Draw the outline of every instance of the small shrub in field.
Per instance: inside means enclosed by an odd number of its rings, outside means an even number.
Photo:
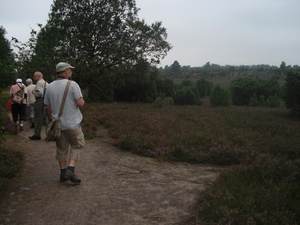
[[[259,105],[264,107],[266,105],[265,100],[264,94],[263,96],[262,94],[259,98]]]
[[[212,93],[210,95],[210,101],[212,106],[230,106],[231,104],[231,96],[230,91],[226,89],[220,85],[218,84],[212,89]]]
[[[175,105],[201,105],[201,101],[198,94],[197,89],[193,86],[185,86],[174,92],[173,99]]]
[[[164,100],[160,98],[159,97],[156,101],[156,105],[160,108],[162,108],[164,105]]]
[[[266,102],[266,106],[273,108],[278,107],[279,107],[280,103],[280,102],[277,96],[269,96]]]
[[[160,108],[162,108],[164,105],[165,98],[165,94],[161,92],[160,92],[158,97],[156,101],[156,105]]]
[[[249,102],[249,106],[258,106],[259,104],[259,102],[257,98],[257,95],[254,93],[252,97],[250,98]]]
[[[280,103],[279,98],[275,95],[269,96],[267,100],[265,102],[265,99],[263,95],[260,96],[259,101],[258,100],[256,93],[255,94],[254,92],[253,97],[250,98],[249,102],[249,106],[259,106],[275,108],[275,107],[279,107]]]

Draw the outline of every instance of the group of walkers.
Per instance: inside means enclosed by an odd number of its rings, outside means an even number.
[[[38,71],[34,73],[33,79],[37,82],[34,85],[31,78],[28,78],[24,84],[21,78],[16,79],[16,83],[11,87],[10,91],[10,95],[13,97],[21,89],[23,93],[23,100],[19,103],[11,101],[11,107],[12,117],[14,124],[15,128],[18,129],[18,125],[21,132],[24,128],[24,121],[26,121],[26,108],[28,109],[29,119],[30,117],[31,124],[30,128],[34,128],[34,135],[28,137],[32,140],[41,140],[41,132],[44,120],[44,105],[43,101],[45,89],[48,83],[43,79],[43,74]]]
[[[56,66],[57,79],[49,84],[43,78],[43,74],[37,70],[32,77],[37,84],[33,84],[32,78],[28,78],[24,85],[21,78],[16,79],[16,83],[11,87],[10,92],[12,99],[22,89],[22,101],[18,102],[11,101],[11,109],[14,126],[21,131],[23,131],[25,126],[24,121],[26,121],[27,113],[26,109],[28,108],[28,112],[31,124],[30,128],[34,128],[34,134],[28,138],[35,141],[41,140],[41,133],[44,122],[49,122],[56,119],[60,119],[60,129],[61,135],[56,141],[56,159],[59,163],[60,173],[59,181],[62,182],[70,181],[76,184],[80,184],[81,181],[74,172],[76,164],[80,156],[80,149],[85,145],[84,135],[80,125],[83,118],[80,108],[84,106],[85,102],[79,85],[74,81],[70,81],[68,90],[66,87],[68,80],[71,80],[73,66],[65,62],[59,62]],[[60,108],[65,91],[66,89],[66,97],[64,103],[63,113],[60,115]]]

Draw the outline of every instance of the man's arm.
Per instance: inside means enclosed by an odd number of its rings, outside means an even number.
[[[35,88],[33,92],[34,94],[37,98],[39,97],[43,97],[44,87],[42,80],[39,80],[36,84]]]
[[[78,106],[79,107],[83,107],[85,103],[84,99],[82,97],[76,100],[77,107]]]
[[[48,120],[51,121],[52,120],[52,116],[51,109],[50,105],[46,105],[45,107]]]

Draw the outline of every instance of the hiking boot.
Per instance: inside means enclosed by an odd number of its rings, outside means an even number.
[[[67,178],[71,180],[73,182],[77,184],[81,183],[81,180],[77,177],[75,173],[68,169],[66,169],[65,176],[63,176],[64,179],[68,179]]]
[[[30,128],[35,128],[35,125],[33,123]]]
[[[29,136],[29,139],[34,140],[41,140],[41,137],[36,136],[32,135],[33,136]]]
[[[69,179],[68,175],[67,177],[65,173],[61,173],[60,178],[60,182],[65,182],[69,180]]]

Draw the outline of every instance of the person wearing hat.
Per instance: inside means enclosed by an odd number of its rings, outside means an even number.
[[[61,135],[56,141],[56,159],[59,163],[60,173],[60,182],[65,182],[69,180],[76,184],[80,184],[82,182],[75,173],[75,168],[76,164],[79,159],[81,150],[85,143],[84,136],[80,124],[83,118],[80,108],[84,106],[85,102],[79,85],[75,81],[71,81],[67,94],[62,114],[60,117],[60,127]],[[62,100],[68,79],[71,79],[73,66],[65,62],[61,62],[56,65],[56,70],[58,78],[48,85],[44,100],[44,103],[46,107],[46,113],[49,121],[57,119],[59,113]]]
[[[35,127],[34,116],[34,104],[36,100],[35,95],[33,93],[34,90],[36,85],[34,85],[32,79],[28,78],[26,81],[27,93],[27,107],[29,112],[29,116],[31,123],[31,127],[29,128],[33,128]]]
[[[48,84],[43,78],[43,74],[41,72],[37,71],[36,73],[35,71],[33,78],[36,82],[36,85],[34,90],[33,93],[35,96],[36,100],[34,104],[35,123],[35,127],[34,134],[31,136],[29,136],[29,139],[34,140],[40,140],[41,138],[41,132],[44,120],[44,102],[43,104],[44,98],[44,91]]]
[[[17,129],[18,124],[19,126],[20,124],[20,131],[23,131],[23,122],[26,121],[26,113],[27,95],[27,90],[26,86],[22,83],[22,79],[18,78],[17,80],[16,78],[16,84],[12,85],[10,91],[10,96],[12,97],[21,89],[23,89],[23,101],[19,104],[12,102],[12,115],[14,124]]]

